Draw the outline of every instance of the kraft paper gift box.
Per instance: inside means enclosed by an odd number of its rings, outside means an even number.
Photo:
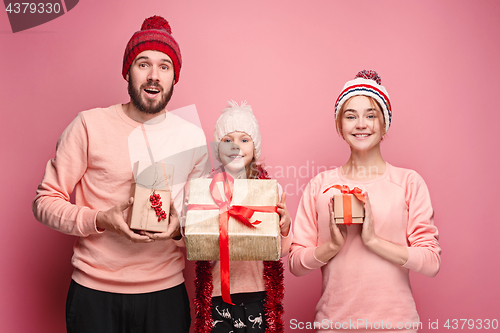
[[[135,181],[132,186],[131,192],[134,199],[130,214],[129,223],[130,228],[134,230],[141,230],[153,232],[163,232],[167,231],[171,196],[171,192],[168,184],[172,182],[173,171],[174,167],[171,165],[167,165],[160,162],[155,163],[139,161],[134,166],[134,175]],[[155,205],[150,199],[152,194],[160,195],[161,207],[160,211],[163,210],[165,218],[157,215],[157,212],[153,206]]]
[[[344,194],[351,197],[352,224],[362,224],[364,220],[364,207],[363,203],[352,194]],[[336,224],[349,224],[344,222],[344,210],[343,203],[344,199],[343,194],[333,195],[334,199],[334,216]]]
[[[190,184],[189,195],[184,234],[186,242],[187,260],[220,260],[219,229],[219,210],[210,192],[210,186],[212,179],[193,179]],[[244,224],[231,216],[228,222],[229,261],[247,261],[280,260],[281,244],[279,222],[280,218],[277,212],[260,212],[256,211],[250,221],[261,221],[261,223],[251,227]],[[279,201],[278,186],[276,180],[257,180],[235,179],[231,205],[270,207],[274,208]],[[210,205],[211,209],[191,209],[190,207],[198,205]],[[221,181],[218,185],[220,193],[224,192]]]

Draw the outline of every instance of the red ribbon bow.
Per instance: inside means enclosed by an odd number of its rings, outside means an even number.
[[[357,187],[355,187],[351,190],[348,186],[344,185],[333,185],[324,190],[323,194],[332,188],[335,188],[341,191],[343,199],[343,204],[344,224],[348,225],[348,226],[352,224],[352,208],[351,197],[347,194],[353,194],[357,198],[364,203],[366,203],[365,197],[362,194],[362,190]]]
[[[222,172],[216,174],[213,178],[210,184],[210,192],[215,202],[216,206],[212,205],[204,205],[192,204],[188,205],[188,209],[200,210],[213,209],[219,209],[220,264],[221,270],[221,289],[223,301],[234,305],[231,301],[230,294],[229,254],[228,231],[228,222],[230,216],[242,223],[250,227],[254,227],[262,222],[260,221],[251,222],[250,219],[255,212],[260,212],[277,213],[277,206],[239,206],[230,204],[233,197],[234,180],[228,173]],[[223,183],[223,193],[220,192],[217,183]]]

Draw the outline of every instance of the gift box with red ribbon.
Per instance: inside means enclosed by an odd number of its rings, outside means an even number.
[[[229,260],[241,260],[245,261],[256,260],[260,261],[279,260],[281,249],[281,243],[279,223],[280,218],[276,206],[279,200],[278,188],[276,180],[254,180],[234,179],[226,173],[218,173],[211,179],[195,179],[190,182],[190,186],[185,228],[186,251],[188,260],[220,260],[221,282],[221,290],[223,301],[231,305],[229,264]]]
[[[169,213],[171,197],[171,192],[168,185],[172,178],[174,166],[170,165],[166,165],[161,162],[154,163],[139,161],[134,166],[134,175],[135,181],[132,185],[131,194],[134,198],[134,200],[129,217],[129,225],[132,230],[141,230],[153,232],[163,232],[167,231],[169,219]]]
[[[362,194],[362,190],[356,187],[351,190],[347,185],[335,185],[326,189],[323,193],[326,193],[330,188],[335,188],[341,191],[341,194],[337,194],[333,196],[334,202],[334,213],[335,223],[348,225],[355,224],[362,224],[364,220],[364,205],[365,199]]]
[[[334,195],[334,216],[336,224],[362,224],[364,220],[364,210],[363,203],[357,197],[352,194],[342,194],[338,195]],[[345,203],[347,207],[350,207],[350,212],[351,220],[349,223],[349,218],[346,219],[346,212],[348,212],[349,208],[344,208]]]
[[[280,249],[279,216],[276,205],[279,201],[278,187],[276,180],[259,180],[233,179],[225,173],[217,173],[213,179],[195,179],[191,181],[190,185],[185,227],[185,235],[187,256],[188,260],[220,260],[221,247],[227,242],[229,259],[233,261],[270,260],[280,260]]]

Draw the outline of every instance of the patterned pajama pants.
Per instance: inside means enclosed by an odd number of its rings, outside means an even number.
[[[265,332],[264,304],[265,292],[250,293],[232,294],[231,299],[235,305],[228,304],[222,301],[222,297],[216,297],[212,298],[212,312],[213,326],[212,333],[250,333]]]

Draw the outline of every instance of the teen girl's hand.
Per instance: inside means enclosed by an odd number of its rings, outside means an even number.
[[[365,217],[362,229],[361,237],[363,242],[368,249],[385,259],[395,264],[402,266],[407,262],[409,255],[406,247],[394,244],[386,240],[377,237],[374,230],[374,221],[370,203],[368,193],[364,192],[363,194],[365,198]]]
[[[284,237],[287,237],[289,233],[291,224],[291,218],[287,209],[286,204],[286,193],[283,193],[280,201],[277,205],[278,208],[278,212],[280,216],[280,223],[279,221],[281,235]]]
[[[331,239],[330,241],[322,244],[315,249],[314,255],[316,259],[324,263],[326,263],[332,259],[341,249],[344,245],[347,237],[347,229],[345,225],[338,226],[335,222],[333,207],[333,197],[331,201],[330,199],[328,204],[329,214],[329,227],[330,231]]]
[[[373,217],[370,200],[367,192],[362,193],[365,198],[365,202],[364,206],[365,214],[361,235],[363,243],[368,246],[371,243],[376,240],[377,237],[374,230],[374,224]]]

